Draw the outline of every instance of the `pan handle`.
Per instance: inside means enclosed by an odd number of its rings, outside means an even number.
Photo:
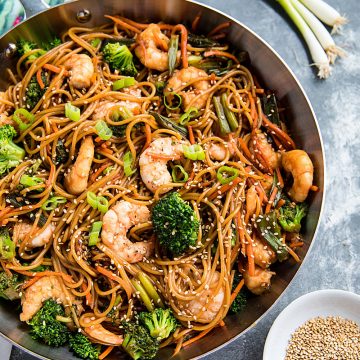
[[[49,4],[48,6],[43,0],[20,0],[20,1],[24,8],[25,12],[25,17],[28,18],[40,12],[49,8]]]

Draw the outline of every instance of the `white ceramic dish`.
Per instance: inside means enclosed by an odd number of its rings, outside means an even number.
[[[291,303],[281,312],[271,327],[266,340],[263,356],[263,360],[284,360],[288,343],[292,334],[295,330],[309,319],[319,316],[323,317],[330,316],[339,316],[354,321],[360,325],[360,295],[341,290],[319,290],[302,296]]]

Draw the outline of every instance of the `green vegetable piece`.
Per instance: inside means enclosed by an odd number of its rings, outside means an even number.
[[[7,124],[7,125],[0,126],[0,176],[5,173],[9,170],[19,165],[25,156],[25,151],[20,147],[13,142],[13,139],[17,134],[15,130],[12,126]]]
[[[169,110],[174,110],[179,109],[182,103],[182,97],[178,94],[174,92],[170,93],[164,94],[163,100],[164,98],[164,103],[165,107]],[[170,104],[169,105],[168,100],[170,100]]]
[[[102,120],[98,120],[95,126],[95,127],[96,132],[100,139],[105,140],[105,141],[110,139],[112,136],[112,131],[108,126],[106,122]]]
[[[205,153],[202,147],[198,144],[193,144],[193,145],[186,146],[188,145],[183,145],[184,156],[189,159],[193,160],[194,161],[198,160],[202,161],[205,160]]]
[[[185,125],[193,118],[197,117],[198,115],[198,109],[194,107],[190,107],[185,113],[180,116],[179,120],[179,124],[181,125]]]
[[[164,116],[154,112],[149,112],[150,116],[151,114],[159,124],[161,126],[167,129],[175,131],[181,135],[182,137],[186,139],[188,135],[188,131],[185,127],[178,124],[172,120]]]
[[[65,324],[56,320],[57,316],[65,317],[65,313],[62,306],[52,299],[49,299],[44,302],[42,307],[33,317],[28,323],[30,327],[30,335],[36,340],[43,342],[48,345],[54,347],[62,346],[68,341],[69,337],[69,330]]]
[[[226,166],[222,166],[218,169],[217,173],[217,177],[218,181],[222,184],[227,184],[231,182],[236,178],[237,178],[239,174],[239,170],[238,169]]]
[[[188,35],[188,43],[193,46],[195,47],[206,48],[210,48],[215,46],[219,46],[220,44],[216,41],[212,39],[208,38],[203,35],[197,35],[190,33]]]
[[[118,70],[121,74],[129,76],[134,76],[138,73],[133,62],[133,55],[129,49],[126,45],[122,45],[118,42],[114,43],[108,43],[104,46],[102,50],[104,59],[112,68]]]
[[[102,213],[106,213],[108,210],[108,200],[104,196],[101,196],[97,197],[97,209]]]
[[[301,220],[306,216],[308,209],[307,203],[294,204],[289,201],[280,208],[280,212],[278,220],[282,228],[287,232],[296,233],[300,232],[301,228]]]
[[[44,50],[48,51],[62,44],[61,38],[55,37],[50,41],[45,43],[42,43],[42,46]]]
[[[131,279],[131,282],[133,286],[137,292],[139,294],[140,298],[147,309],[149,311],[153,311],[154,309],[153,303],[152,302],[148,294],[142,285],[136,280],[135,279]]]
[[[52,197],[46,201],[45,202],[40,208],[46,211],[50,211],[55,210],[58,206],[59,204],[63,204],[67,202],[67,200],[65,197],[59,196],[56,196]]]
[[[19,182],[24,186],[26,187],[30,187],[45,183],[44,182],[42,178],[31,176],[25,174],[23,175],[22,175]]]
[[[96,48],[101,42],[101,39],[99,38],[96,38],[92,39],[90,43],[92,47]]]
[[[135,360],[140,359],[152,359],[156,356],[159,346],[157,340],[151,337],[148,331],[145,327],[135,323],[131,322],[123,322],[122,325],[124,329],[125,333],[124,340],[122,344],[122,348],[128,353],[131,358]]]
[[[183,200],[177,192],[171,192],[158,201],[153,208],[152,213],[152,221],[155,233],[158,239],[160,245],[165,251],[174,256],[178,256],[191,249],[189,247],[195,247],[198,235],[200,223],[193,209],[188,203]]]
[[[243,287],[236,297],[234,301],[232,303],[229,310],[233,313],[240,313],[246,308],[247,302],[248,294],[245,288]],[[235,273],[232,288],[233,292],[241,280],[241,277],[239,273]]]
[[[135,78],[131,77],[127,77],[118,80],[113,83],[113,90],[116,91],[121,89],[124,88],[132,86],[136,84],[136,82]]]
[[[121,106],[111,113],[111,117],[113,121],[118,121],[125,120],[129,118],[134,116],[132,112],[127,107]],[[120,125],[112,125],[109,127],[112,131],[113,132],[113,136],[118,137],[124,137],[126,132],[127,124],[124,124]],[[139,126],[141,124],[136,124],[135,127]]]
[[[98,243],[99,237],[101,231],[102,225],[103,224],[102,221],[97,221],[92,224],[92,228],[89,234],[89,238],[88,245],[90,246],[94,246]]]
[[[222,104],[225,115],[226,118],[231,129],[231,131],[236,131],[236,130],[239,126],[239,124],[234,113],[232,112],[228,106],[227,101],[227,97],[226,93],[223,93],[221,96],[221,104]]]
[[[42,78],[43,83],[45,84],[45,88],[41,89],[39,84],[36,78],[36,76],[33,76],[30,80],[27,86],[25,103],[28,110],[32,110],[38,103],[42,98],[44,94],[47,89],[48,83],[48,81],[43,71],[41,76]]]
[[[185,170],[181,165],[176,165],[172,170],[172,178],[175,183],[184,183],[188,180],[189,176],[187,172]]]
[[[136,172],[136,169],[132,169],[132,165],[133,161],[132,153],[129,151],[127,152],[126,152],[123,158],[124,168],[124,172],[126,176],[130,176]]]
[[[153,301],[155,305],[163,308],[165,306],[164,305],[156,289],[151,281],[147,275],[141,271],[137,272],[137,276],[140,281],[140,282],[144,289]]]
[[[79,108],[73,105],[69,102],[65,104],[65,116],[71,120],[76,122],[80,120],[81,113]]]
[[[169,308],[165,309],[158,308],[151,312],[141,312],[139,315],[139,319],[142,324],[149,330],[151,336],[159,341],[163,340],[168,338],[172,332],[174,332],[179,325],[171,310]]]
[[[272,93],[268,95],[265,95],[261,98],[261,102],[263,107],[263,111],[269,120],[278,126],[280,126],[280,119],[277,104],[276,98],[274,93]]]
[[[87,202],[92,208],[97,209],[98,205],[98,198],[94,192],[87,192]]]
[[[288,251],[286,245],[282,242],[281,237],[281,229],[277,222],[276,211],[272,211],[267,214],[261,215],[260,222],[256,222],[261,236],[268,245],[274,250],[279,261],[282,262],[288,258]]]
[[[17,52],[20,58],[21,57],[29,52],[38,48],[37,44],[36,43],[21,39],[17,43]],[[42,55],[46,53],[47,52],[42,49],[37,49],[39,50],[35,52],[27,57],[26,59],[30,61],[34,61]]]
[[[168,60],[169,74],[171,77],[175,69],[177,58],[178,47],[179,41],[179,36],[174,34],[171,36],[168,53]]]
[[[101,350],[101,345],[94,345],[84,334],[77,332],[70,335],[69,342],[69,346],[71,351],[78,357],[82,359],[91,360],[98,360]]]
[[[21,108],[16,110],[15,111],[12,118],[18,125],[20,132],[22,132],[26,130],[32,125],[35,120],[35,116],[25,109]]]
[[[3,272],[0,272],[0,297],[4,299],[12,301],[20,299],[21,297],[22,288],[23,282],[18,274],[15,273],[11,275],[8,275],[5,271],[1,271]]]
[[[215,108],[216,113],[219,121],[220,135],[223,136],[224,136],[230,133],[231,131],[230,127],[225,115],[223,107],[221,104],[220,99],[220,97],[213,97],[213,101]]]
[[[55,165],[64,164],[68,161],[69,156],[63,141],[62,140],[58,140],[57,142],[55,154],[55,158],[53,160]]]
[[[10,260],[14,258],[15,254],[15,245],[10,236],[8,229],[5,227],[0,227],[0,258],[4,260]]]

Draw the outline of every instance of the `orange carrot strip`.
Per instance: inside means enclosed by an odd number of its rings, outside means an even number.
[[[192,145],[195,144],[195,140],[193,131],[192,126],[188,125],[189,140]]]
[[[302,247],[304,244],[304,242],[300,241],[298,242],[292,243],[288,246],[291,246],[289,247],[293,249],[297,247]]]
[[[315,185],[313,185],[310,187],[310,191],[314,191],[315,192],[319,191],[319,187]]]
[[[277,126],[270,121],[268,119],[265,114],[262,114],[262,117],[265,128],[266,127],[273,131],[274,131],[275,134],[284,141],[286,142],[287,148],[289,148],[289,146],[293,149],[297,148],[294,142],[291,138],[290,136]]]
[[[210,328],[203,331],[198,335],[186,341],[182,344],[182,347],[185,347],[197,341],[202,338],[209,333],[212,329],[213,328]]]
[[[114,346],[108,346],[105,351],[101,353],[98,357],[99,360],[102,360],[107,357],[114,348]]]
[[[284,199],[280,199],[278,202],[277,207],[276,205],[276,209],[278,209],[282,207],[286,202]]]
[[[209,200],[214,200],[217,196],[222,194],[232,189],[240,182],[241,182],[241,178],[240,177],[236,177],[231,183],[223,185],[220,189],[209,196]]]
[[[11,272],[6,266],[5,262],[1,261],[0,262],[0,263],[2,267],[6,274],[10,277],[12,277],[12,273]]]
[[[175,160],[176,158],[176,156],[172,155],[159,154],[157,153],[148,152],[147,155],[148,155],[155,159],[170,160]]]
[[[247,146],[243,139],[239,137],[238,140],[240,146],[245,155],[246,155],[250,160],[252,156],[251,155],[250,151]]]
[[[255,91],[257,94],[264,94],[264,89],[260,88],[256,88]]]
[[[150,145],[151,141],[151,128],[149,124],[147,123],[145,123],[145,129],[146,141],[144,146],[144,150]]]
[[[45,88],[45,84],[43,82],[41,74],[42,76],[42,70],[41,68],[37,71],[36,76],[36,78],[39,85],[41,89],[44,89]]]
[[[93,299],[91,293],[91,291],[85,295],[86,301],[88,306],[90,306],[90,308],[93,308],[94,302],[93,304]],[[87,290],[87,285],[86,287],[85,283],[82,283],[81,287],[84,292]]]
[[[294,259],[297,262],[301,262],[301,261],[299,257],[292,248],[287,246],[287,249],[289,253]]]
[[[24,283],[22,286],[22,289],[26,289],[28,287],[32,285],[40,279],[39,277],[34,277]]]
[[[183,68],[187,68],[188,66],[187,50],[188,32],[185,26],[181,24],[177,24],[172,30],[172,33],[174,33],[178,30],[180,30],[181,34],[181,52],[182,62]]]
[[[110,164],[110,162],[106,162],[96,170],[96,172],[91,175],[89,181],[90,179],[90,183],[93,183],[96,179]]]
[[[281,174],[280,168],[278,166],[276,169],[276,174],[278,179],[279,185],[282,189],[284,187],[284,183],[283,178]]]
[[[204,52],[204,56],[206,57],[213,56],[220,56],[229,58],[234,61],[234,62],[238,64],[239,62],[237,58],[233,55],[227,52],[218,50],[212,50]]]
[[[230,299],[230,303],[231,305],[239,293],[242,288],[244,284],[244,279],[242,279],[236,287],[231,295]]]
[[[253,129],[257,128],[258,120],[258,114],[256,110],[255,100],[251,94],[251,93],[246,94],[248,95],[250,102],[250,106],[251,110],[250,115],[253,120]]]
[[[43,68],[53,72],[56,73],[60,73],[62,69],[61,67],[58,67],[51,64],[45,64],[44,63]],[[64,74],[66,76],[70,75],[69,74],[65,69]]]
[[[105,147],[103,147],[102,150],[103,152],[111,155],[112,153],[113,155],[113,151],[112,150]]]
[[[248,244],[246,244],[246,252],[248,260],[248,269],[250,277],[255,275],[255,266],[253,250],[253,246],[251,242],[252,241],[248,241]]]
[[[269,213],[270,211],[276,196],[278,192],[278,187],[275,186],[271,194],[265,210],[265,214]]]
[[[132,31],[136,33],[141,33],[141,31],[137,28],[120,19],[119,18],[107,15],[105,15],[105,17],[110,19],[115,23],[119,25],[124,29],[126,29]]]
[[[220,24],[214,28],[214,29],[209,32],[207,36],[209,37],[213,35],[214,35],[222,30],[227,28],[231,26],[231,22],[229,21],[230,22],[225,22]]]

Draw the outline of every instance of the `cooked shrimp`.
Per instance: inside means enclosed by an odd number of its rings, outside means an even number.
[[[230,157],[234,155],[235,151],[233,146],[230,142],[225,144],[223,143],[212,143],[209,148],[209,155],[211,159],[218,161],[224,161],[228,152],[230,153]]]
[[[196,319],[197,322],[204,323],[208,323],[212,321],[216,316],[221,308],[224,300],[224,288],[222,285],[216,293],[215,292],[220,276],[219,272],[214,272],[213,276],[208,287],[204,289],[196,299],[190,301],[185,307]]]
[[[78,89],[81,89],[90,87],[92,78],[94,73],[94,66],[92,60],[88,55],[84,54],[73,54],[65,63],[64,65],[66,69],[70,70],[70,79],[69,84]]]
[[[159,26],[155,24],[150,24],[143,32],[138,35],[136,40],[138,45],[135,49],[135,53],[143,65],[148,68],[160,71],[166,71],[168,68],[168,52],[166,49],[169,43],[169,38],[161,32],[161,30]],[[180,56],[180,52],[178,52],[178,59]]]
[[[105,343],[110,345],[117,346],[121,345],[123,341],[123,337],[120,335],[115,334],[106,329],[100,324],[96,324],[91,326],[85,327],[84,328],[85,333],[93,339],[98,341],[101,343]],[[92,322],[90,318],[85,318],[83,323],[87,323]]]
[[[264,269],[276,261],[276,255],[274,251],[268,246],[264,244],[260,239],[254,238],[253,243],[253,248],[254,262],[259,266]]]
[[[271,285],[270,281],[271,277],[276,273],[270,271],[266,269],[262,269],[261,267],[255,266],[255,274],[254,276],[250,276],[247,269],[243,273],[244,282],[248,289],[253,293],[257,295],[261,295],[264,292],[269,289]]]
[[[258,195],[257,197],[257,193],[256,188],[253,184],[248,190],[246,193],[246,220],[249,220],[255,212],[256,211]]]
[[[7,116],[4,114],[0,114],[0,126],[7,125],[7,124],[12,126],[15,127],[17,126],[17,124],[12,118]]]
[[[167,161],[180,159],[183,154],[183,144],[187,143],[168,137],[166,138],[159,138],[152,141],[148,148],[142,153],[139,160],[140,172],[141,177],[146,186],[150,191],[154,192],[161,186],[172,182],[172,178],[167,167]],[[170,189],[163,189],[160,193],[162,194],[170,190]]]
[[[59,277],[55,276],[44,276],[31,285],[26,289],[22,298],[22,312],[20,315],[20,321],[27,321],[31,319],[40,309],[42,307],[42,303],[48,299],[53,299],[62,304],[66,305],[70,305],[75,302],[75,297],[69,292],[67,295],[63,290]]]
[[[164,91],[165,94],[174,92],[182,96],[183,104],[184,109],[191,103],[191,106],[200,109],[204,108],[208,97],[205,95],[199,97],[193,102],[191,102],[195,97],[199,95],[210,88],[210,81],[206,80],[197,81],[191,84],[192,90],[187,91],[183,90],[180,91],[179,89],[189,82],[203,77],[208,77],[208,74],[204,71],[200,69],[190,66],[190,67],[175,71],[173,76],[170,78]]]
[[[265,134],[261,132],[255,134],[251,140],[249,144],[249,148],[251,152],[255,155],[260,154],[261,158],[263,159],[265,163],[260,162],[262,166],[266,168],[275,169],[279,166],[280,154],[274,150],[271,144],[269,143]]]
[[[150,218],[150,212],[147,206],[134,204],[123,200],[116,203],[104,216],[101,236],[103,243],[108,246],[118,254],[123,259],[130,263],[135,263],[143,260],[144,257],[150,256],[153,250],[154,246],[152,242],[133,242],[128,239],[126,235],[128,230],[133,226],[148,221]]]
[[[55,229],[55,225],[51,223],[45,227],[47,228],[41,229],[36,227],[35,232],[31,233],[32,225],[28,223],[22,222],[17,222],[13,229],[13,240],[18,247],[23,239],[29,236],[29,240],[26,245],[28,247],[33,248],[37,247],[41,247],[47,244],[51,239],[53,235]]]
[[[306,152],[302,150],[291,150],[293,151],[284,152],[282,155],[282,165],[285,171],[290,172],[293,177],[293,184],[291,188],[288,193],[292,200],[298,202],[303,202],[307,198],[308,194],[313,182],[313,175],[314,171],[313,164],[310,158]]]
[[[80,194],[87,189],[88,182],[88,178],[90,173],[92,163],[94,156],[94,144],[91,136],[86,136],[83,140],[79,150],[77,158],[69,173],[65,174],[65,186],[69,193],[76,195]]]

